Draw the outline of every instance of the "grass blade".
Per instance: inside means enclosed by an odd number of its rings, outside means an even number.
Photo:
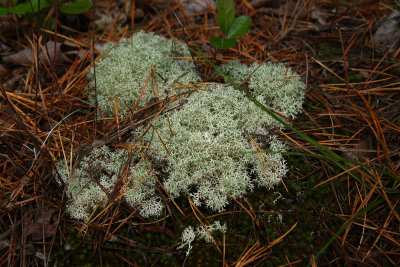
[[[314,263],[318,258],[341,233],[346,229],[349,224],[350,224],[361,215],[365,213],[369,210],[375,207],[380,204],[385,200],[381,199],[369,205],[357,213],[346,223],[342,226],[339,230],[325,245],[317,254],[313,259],[307,266],[308,267],[312,266]]]

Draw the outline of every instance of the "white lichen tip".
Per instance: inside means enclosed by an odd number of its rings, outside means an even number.
[[[219,221],[215,221],[213,224],[205,226],[206,227],[201,226],[197,227],[195,231],[192,226],[185,228],[183,232],[181,237],[182,243],[177,249],[181,249],[185,246],[188,246],[188,251],[187,249],[186,255],[188,256],[192,248],[192,247],[191,243],[195,240],[196,236],[200,238],[200,239],[204,239],[207,243],[211,243],[212,241],[212,234],[217,231],[219,231],[223,233],[226,233],[226,228],[227,230],[226,224],[222,225],[221,225]]]
[[[186,253],[186,256],[188,256],[192,248],[192,247],[191,243],[195,240],[196,236],[196,234],[192,227],[190,226],[186,228],[185,228],[183,232],[181,237],[182,243],[177,249],[181,249],[185,246],[188,246],[188,249]]]
[[[220,221],[215,221],[213,224],[209,225],[205,226],[207,227],[201,226],[197,227],[196,231],[196,235],[203,239],[208,243],[211,243],[212,241],[212,233],[216,231],[219,231],[225,234],[227,229],[226,224],[222,225],[221,226]]]

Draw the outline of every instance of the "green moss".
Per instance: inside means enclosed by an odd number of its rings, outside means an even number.
[[[342,52],[341,48],[340,43],[334,42],[324,42],[320,47],[320,49],[319,58],[323,60],[334,60],[342,57]]]
[[[355,73],[350,75],[349,76],[349,82],[352,83],[357,83],[361,82],[365,79],[363,75],[360,73]]]

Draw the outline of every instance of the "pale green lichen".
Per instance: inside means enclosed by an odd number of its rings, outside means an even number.
[[[221,66],[221,70],[240,85],[247,80],[250,92],[263,104],[289,118],[294,118],[301,110],[305,95],[304,85],[299,78],[291,69],[282,64],[266,63],[260,65],[255,62],[248,66],[241,64],[236,60],[235,60]]]
[[[187,249],[186,255],[188,256],[192,248],[192,247],[191,243],[195,240],[196,236],[200,238],[200,239],[204,239],[207,243],[211,243],[212,241],[212,234],[218,231],[219,231],[225,234],[227,229],[226,224],[222,225],[221,225],[219,221],[215,221],[213,224],[204,226],[200,226],[196,228],[196,230],[191,226],[185,228],[181,236],[182,244],[176,249],[181,249],[185,246],[188,246],[188,251]]]
[[[197,227],[196,232],[196,236],[197,236],[202,239],[204,239],[207,243],[211,243],[212,242],[212,238],[211,234],[217,231],[224,233],[226,233],[227,228],[225,223],[223,226],[222,224],[221,226],[220,221],[215,221],[214,223],[210,225],[202,226]]]
[[[188,246],[188,250],[186,252],[186,256],[188,256],[192,248],[192,247],[191,243],[195,240],[196,236],[196,234],[192,226],[189,226],[184,229],[184,230],[181,237],[182,243],[177,249],[181,249],[185,246]]]
[[[271,187],[278,184],[287,171],[284,159],[280,153],[267,154],[267,159],[262,155],[258,157],[246,134],[255,132],[264,134],[270,142],[269,149],[278,152],[284,151],[284,145],[268,133],[268,127],[275,125],[275,121],[263,112],[251,102],[241,93],[230,86],[220,85],[212,85],[207,92],[198,92],[190,98],[188,103],[179,111],[175,112],[169,116],[170,125],[165,117],[156,121],[154,125],[162,139],[154,138],[151,145],[154,149],[153,156],[168,162],[167,168],[169,175],[164,182],[164,187],[172,196],[177,197],[183,194],[189,194],[197,206],[204,204],[210,209],[216,211],[223,211],[229,202],[228,195],[234,198],[240,198],[247,192],[257,185]],[[261,157],[264,168],[260,164]],[[168,150],[164,148],[164,143]]]
[[[180,109],[159,117],[152,125],[158,134],[147,133],[141,141],[146,146],[150,145],[154,150],[150,153],[153,159],[165,164],[156,167],[169,174],[162,180],[164,187],[172,197],[189,196],[197,206],[204,206],[214,211],[224,211],[232,198],[240,198],[256,186],[272,188],[280,182],[287,172],[286,163],[280,152],[285,151],[284,144],[273,135],[273,130],[282,126],[232,86],[218,84],[204,86],[209,91],[200,91],[192,94],[189,98],[189,102]],[[106,102],[113,97],[118,97],[120,110],[129,108],[136,102],[153,66],[158,74],[157,82],[161,97],[176,93],[181,87],[173,85],[177,83],[187,84],[201,81],[192,62],[178,59],[173,47],[173,42],[151,33],[138,32],[130,39],[123,39],[113,48],[111,42],[103,49],[109,53],[96,66],[97,88],[100,106],[105,113],[113,114],[114,108],[113,102]],[[107,191],[112,191],[126,161],[126,153],[122,151],[111,151],[106,146],[94,150],[79,163],[69,177],[64,162],[59,163],[59,170],[64,180],[70,182],[67,191],[69,200],[67,209],[73,218],[86,220],[94,208],[104,206],[109,200],[106,193],[92,180],[96,178]],[[304,85],[294,73],[283,65],[267,63],[259,66],[255,63],[249,67],[234,61],[221,66],[222,70],[239,83],[248,82],[248,89],[260,102],[285,116],[292,118],[301,111],[301,106],[304,99]],[[134,177],[128,186],[124,186],[123,199],[133,208],[140,207],[140,214],[145,217],[157,216],[162,213],[164,206],[159,195],[154,189],[156,179],[145,161],[136,156],[131,162],[127,177]],[[156,95],[151,87],[146,90],[141,102],[144,106],[150,98]],[[180,55],[189,58],[188,49],[178,42],[180,48],[176,48]],[[272,151],[263,153],[255,149],[248,136],[254,136],[255,141],[262,149]],[[93,72],[89,72],[88,79],[93,87]],[[258,134],[264,139],[261,143],[254,134]],[[191,240],[192,235],[188,234],[187,241]]]
[[[196,71],[188,49],[181,42],[177,41],[168,40],[153,33],[138,32],[128,39],[121,39],[117,44],[113,43],[107,43],[101,52],[106,56],[96,63],[96,76],[94,76],[94,67],[89,71],[87,77],[91,88],[95,86],[94,78],[96,77],[97,98],[99,106],[104,114],[109,115],[115,115],[115,109],[114,105],[116,97],[118,100],[119,112],[122,118],[124,111],[134,106],[144,88],[154,65],[156,75],[152,75],[141,99],[141,106],[145,106],[152,97],[161,98],[178,93],[185,87],[178,84],[186,84],[199,82],[200,78]],[[93,92],[89,99],[92,104],[97,103]]]
[[[82,158],[72,171],[68,171],[67,165],[65,161],[61,161],[57,164],[57,168],[62,178],[67,184],[67,194],[68,198],[67,211],[71,217],[80,220],[87,220],[94,209],[98,208],[102,208],[109,202],[109,198],[107,194],[111,194],[117,181],[122,173],[128,158],[127,153],[123,150],[111,151],[106,145],[95,149],[90,153]],[[117,192],[123,194],[124,199],[133,209],[142,204],[139,211],[142,216],[147,217],[161,214],[163,206],[160,207],[159,199],[154,196],[155,192],[154,187],[156,181],[146,162],[135,155],[131,162],[127,176],[125,177],[126,181],[130,181],[125,188],[124,192]]]

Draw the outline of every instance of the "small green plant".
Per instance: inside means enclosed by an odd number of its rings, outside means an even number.
[[[225,38],[214,36],[210,37],[210,41],[213,46],[223,49],[233,47],[236,43],[236,39],[248,32],[252,22],[251,18],[247,16],[242,16],[235,18],[235,6],[232,0],[217,0],[216,4],[217,12],[217,19],[219,26],[221,30],[225,36]]]
[[[34,0],[28,1],[26,0],[22,1],[16,0],[12,0],[11,2],[13,6],[11,7],[4,6],[0,6],[0,16],[3,16],[7,14],[21,14],[26,15],[35,13],[44,8],[51,7],[55,2],[55,0]],[[75,0],[73,1],[64,1],[65,3],[59,7],[60,11],[65,14],[81,14],[89,10],[93,5],[93,3],[86,0]],[[0,0],[1,5],[6,1]],[[62,1],[58,0],[59,3],[61,4]]]

